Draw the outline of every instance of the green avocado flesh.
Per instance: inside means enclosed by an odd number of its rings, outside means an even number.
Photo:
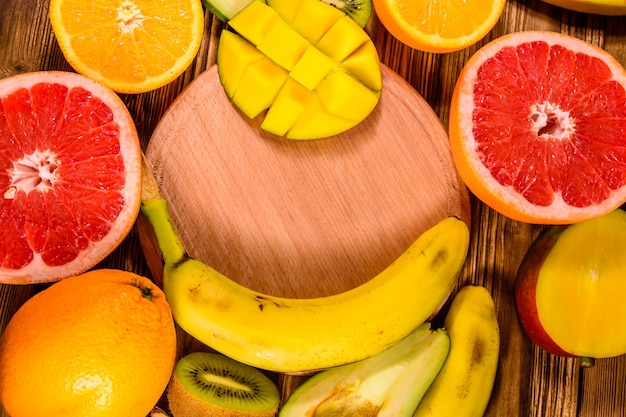
[[[424,323],[405,338],[378,355],[353,363],[323,371],[315,375],[299,386],[287,400],[278,417],[300,417],[304,416],[323,417],[354,417],[375,415],[379,417],[411,417],[420,401],[442,368],[450,350],[450,338],[444,329],[431,330],[430,323]]]

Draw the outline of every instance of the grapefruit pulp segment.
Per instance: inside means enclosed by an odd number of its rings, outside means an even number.
[[[109,89],[77,74],[57,72],[38,72],[11,77],[0,81],[0,191],[2,198],[0,209],[0,282],[19,283],[53,281],[83,272],[93,266],[111,252],[129,232],[138,213],[140,186],[140,146],[132,120],[121,100]]]
[[[452,100],[450,124],[451,141],[457,167],[469,188],[480,198],[493,208],[515,219],[535,223],[569,223],[596,216],[622,204],[626,199],[626,70],[607,53],[581,40],[550,32],[546,33],[523,32],[502,37],[483,48],[472,57],[460,75]]]

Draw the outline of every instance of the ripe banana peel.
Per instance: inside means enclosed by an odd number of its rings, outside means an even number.
[[[176,321],[183,330],[210,347],[234,359],[258,368],[285,373],[296,373],[323,369],[353,362],[378,354],[407,335],[431,316],[450,293],[466,258],[469,241],[468,226],[456,217],[447,217],[421,235],[399,258],[378,275],[360,286],[341,294],[311,299],[292,299],[272,296],[253,291],[233,281],[209,266],[188,256],[173,227],[165,200],[160,195],[148,167],[144,164],[142,211],[154,230],[164,260],[163,287]]]
[[[611,16],[611,15],[615,16],[626,15],[626,0],[543,0],[547,3],[570,10],[586,13]]]
[[[494,302],[489,292],[482,286],[467,285],[463,287],[454,298],[444,322],[444,327],[448,332],[451,342],[450,352],[439,374],[418,405],[413,417],[483,417],[491,396],[498,364],[500,337]]]

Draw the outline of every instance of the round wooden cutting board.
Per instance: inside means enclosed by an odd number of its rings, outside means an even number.
[[[366,120],[346,133],[327,139],[308,141],[293,141],[269,134],[260,129],[260,119],[249,120],[231,104],[220,85],[217,69],[214,65],[190,84],[173,103],[157,126],[146,150],[162,194],[168,200],[174,224],[188,252],[239,283],[268,294],[293,297],[317,297],[342,292],[369,280],[392,262],[424,231],[446,216],[453,215],[469,220],[468,192],[456,174],[450,153],[447,135],[436,115],[425,101],[409,84],[387,67],[383,66],[383,93],[375,110]]]

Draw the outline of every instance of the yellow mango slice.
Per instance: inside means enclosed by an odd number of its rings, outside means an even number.
[[[229,31],[223,31],[220,40],[218,48],[218,71],[221,83],[227,95],[231,98],[238,86],[240,81],[248,67],[256,62],[265,59],[265,55],[259,51],[251,44],[241,37]],[[220,49],[226,49],[228,53],[220,53]]]
[[[343,12],[334,7],[329,7],[319,0],[305,0],[291,23],[292,27],[311,43],[316,44],[327,31],[341,18],[345,16]]]
[[[345,15],[335,23],[322,37],[316,45],[318,49],[332,58],[337,61],[342,61],[364,44],[371,41],[368,35],[348,16]]]
[[[275,10],[282,19],[289,24],[292,24],[295,18],[303,4],[303,0],[271,0],[267,3],[269,7]]]
[[[339,66],[345,71],[351,74],[372,90],[377,91],[382,90],[382,77],[376,48],[372,42],[366,42],[354,52],[341,62]]]
[[[341,70],[335,70],[322,80],[315,90],[319,96],[324,106],[329,113],[351,119],[358,122],[362,120],[362,115],[370,112],[377,102],[379,97],[368,88],[358,81],[352,76]]]
[[[266,114],[261,126],[265,130],[278,136],[284,136],[295,122],[300,116],[306,107],[313,93],[299,83],[288,77],[286,82]]]
[[[254,1],[238,13],[228,22],[230,27],[254,45],[259,45],[264,38],[274,22],[280,19],[275,10],[267,6],[261,1]]]
[[[252,119],[259,115],[263,111],[270,107],[288,76],[287,71],[276,64],[268,58],[264,57],[265,58],[250,65],[244,73],[232,98],[233,101],[245,115]]]
[[[358,122],[328,113],[325,108],[319,96],[313,93],[302,114],[285,135],[286,138],[293,139],[305,140],[329,137],[344,132],[358,124]]]
[[[262,52],[279,65],[288,70],[292,69],[298,60],[304,53],[310,44],[309,42],[291,28],[287,23],[280,19],[276,19],[266,34],[262,42],[256,47]]]
[[[305,52],[295,65],[290,72],[290,76],[309,90],[313,90],[330,71],[335,67],[335,63],[326,55],[322,53],[313,46],[309,46]]]
[[[261,128],[271,133],[291,139],[316,139],[337,135],[353,127],[367,117],[377,105],[382,87],[381,67],[377,51],[368,35],[348,16],[334,7],[319,0],[269,0],[252,2],[228,22],[234,32],[223,30],[219,44],[217,61],[220,79],[233,103],[248,117],[254,118],[263,114]]]

